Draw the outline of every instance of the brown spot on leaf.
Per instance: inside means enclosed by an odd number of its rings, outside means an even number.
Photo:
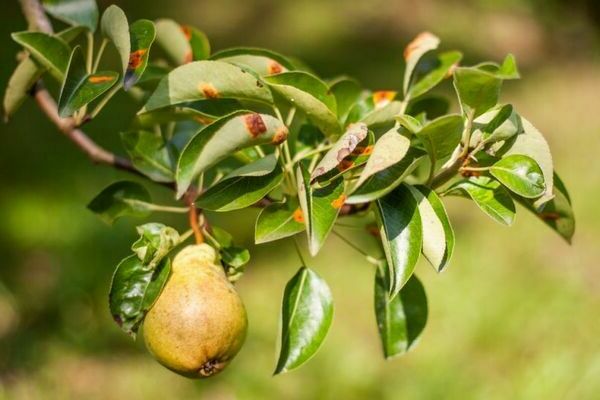
[[[409,59],[414,51],[423,46],[424,43],[428,41],[438,40],[436,36],[431,33],[426,31],[421,33],[414,38],[406,47],[404,51],[404,59],[407,60]]]
[[[292,218],[293,216],[294,221],[298,222],[299,223],[303,223],[305,222],[302,210],[299,208],[297,208],[293,213]]]
[[[353,166],[354,164],[354,162],[350,160],[343,160],[338,164],[337,169],[341,172],[343,172],[347,170]]]
[[[147,53],[148,49],[140,49],[130,53],[128,64],[128,69],[130,70],[134,70],[136,69],[142,64],[144,55]]]
[[[203,82],[201,83],[200,83],[198,87],[200,92],[204,95],[205,98],[210,99],[218,98],[219,96],[218,90],[210,83]]]
[[[275,61],[271,60],[268,65],[268,72],[270,75],[273,74],[278,74],[282,72],[284,70],[283,69],[282,65]]]
[[[367,145],[369,146],[357,146],[352,153],[353,156],[366,156],[371,154],[373,149],[373,146],[371,145]]]
[[[555,221],[561,218],[561,216],[559,213],[555,212],[544,212],[537,215],[545,221]]]
[[[376,108],[380,108],[388,104],[393,100],[394,100],[397,94],[397,91],[383,90],[382,91],[378,91],[374,92],[372,96],[373,102]]]
[[[344,158],[351,154],[351,150],[348,148],[343,148],[338,151],[336,158],[338,162],[342,162]]]
[[[93,84],[105,83],[106,82],[111,82],[115,80],[115,77],[113,76],[95,75],[91,75],[88,79],[89,82]]]
[[[260,114],[256,113],[252,113],[244,116],[245,125],[248,131],[253,138],[256,138],[262,134],[267,130],[266,126]]]
[[[365,228],[369,234],[377,238],[381,237],[380,236],[380,231],[376,224],[369,224],[365,226]]]
[[[341,208],[344,204],[346,200],[347,196],[344,194],[343,194],[339,197],[337,198],[332,201],[331,204],[333,208],[337,209]]]
[[[191,40],[192,36],[192,31],[189,25],[183,25],[182,24],[181,29],[188,42]]]
[[[473,177],[477,177],[481,176],[481,172],[479,171],[466,170],[462,170],[461,175],[466,178]]]
[[[283,143],[287,138],[288,134],[288,130],[285,126],[281,126],[275,133],[272,140],[272,143],[276,145]]]

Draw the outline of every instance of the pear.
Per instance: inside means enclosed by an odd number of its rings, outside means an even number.
[[[247,328],[247,318],[245,309],[241,299],[227,278],[222,267],[218,261],[216,251],[207,244],[187,246],[179,252],[173,260],[171,275],[158,298],[146,316],[143,325],[143,334],[146,346],[157,361],[172,371],[191,378],[206,378],[221,372],[239,351],[245,339]]]

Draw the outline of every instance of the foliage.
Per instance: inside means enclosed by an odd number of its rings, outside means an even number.
[[[18,32],[12,37],[28,53],[13,74],[4,99],[6,117],[15,112],[38,80],[46,75],[62,84],[57,112],[75,128],[94,119],[120,88],[127,91],[140,110],[132,119],[131,129],[121,133],[125,152],[131,157],[132,171],[158,184],[170,187],[184,206],[153,204],[148,191],[140,183],[125,181],[112,184],[91,201],[88,208],[110,223],[123,216],[146,218],[153,212],[189,213],[191,230],[181,234],[159,223],[147,223],[137,228],[141,238],[132,245],[133,253],[117,265],[110,293],[110,312],[124,331],[134,336],[169,276],[170,252],[194,233],[197,241],[205,239],[217,248],[230,281],[239,279],[251,257],[248,251],[235,245],[230,233],[211,225],[201,210],[224,212],[249,207],[264,207],[255,224],[255,243],[297,239],[306,232],[309,254],[316,256],[334,228],[350,214],[363,221],[364,233],[379,242],[380,254],[364,256],[374,267],[376,316],[385,358],[404,353],[414,347],[427,322],[426,292],[413,271],[422,253],[438,273],[449,266],[454,247],[454,232],[442,200],[446,196],[464,196],[495,221],[509,226],[514,222],[516,199],[569,242],[574,234],[574,217],[567,189],[555,173],[549,148],[541,133],[509,104],[499,104],[503,81],[520,78],[514,57],[508,55],[502,63],[487,62],[472,66],[459,65],[463,55],[456,51],[436,52],[441,40],[431,33],[421,33],[405,49],[406,72],[398,78],[399,90],[371,91],[349,78],[322,79],[293,59],[264,49],[246,48],[225,49],[211,55],[209,40],[200,30],[166,19],[129,22],[123,11],[113,4],[100,17],[101,46],[94,52],[94,32],[98,23],[98,9],[93,1],[45,0],[47,13],[75,27],[55,35],[42,32]],[[275,373],[286,372],[305,363],[320,347],[333,320],[333,298],[325,281],[306,265],[297,246],[302,266],[285,288],[282,305],[281,350]],[[432,95],[432,89],[452,78],[460,113],[448,115],[444,101]],[[107,44],[115,49],[121,65],[118,71],[98,71]],[[70,44],[77,36],[85,32],[87,39],[83,44]]]

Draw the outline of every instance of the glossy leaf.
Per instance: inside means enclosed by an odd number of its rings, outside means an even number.
[[[375,144],[371,154],[358,180],[355,185],[355,189],[359,187],[366,181],[375,174],[380,172],[400,162],[406,155],[410,147],[410,140],[398,133],[397,129],[391,129],[380,137]]]
[[[295,71],[291,71],[265,77],[265,80],[273,90],[277,92],[296,107],[306,113],[308,119],[327,135],[339,135],[342,131],[336,115],[337,109],[336,100],[326,84],[317,78],[305,72]]]
[[[197,61],[178,67],[172,71],[160,81],[156,89],[146,103],[140,114],[164,107],[205,99],[230,98],[268,103],[272,102],[271,92],[264,85],[250,74],[236,66],[220,61]]]
[[[322,278],[309,268],[303,266],[287,284],[283,296],[281,316],[281,345],[279,359],[274,373],[277,374],[290,371],[300,366],[309,360],[317,351],[324,340],[332,322],[333,316],[333,303],[330,289]]]
[[[113,318],[123,331],[135,338],[136,334],[145,315],[159,295],[169,277],[171,264],[170,259],[166,258],[155,268],[150,268],[146,265],[135,255],[131,255],[120,262],[114,273],[109,294],[109,306]]]
[[[222,50],[212,55],[210,59],[224,61],[248,68],[261,76],[265,76],[277,74],[294,70],[295,68],[291,62],[285,57],[279,54],[269,50],[259,48],[243,47]]]
[[[403,85],[405,94],[409,92],[409,87],[413,73],[419,61],[423,55],[432,50],[436,50],[439,45],[441,39],[429,32],[422,32],[413,39],[406,47],[404,51],[404,57],[406,64]]]
[[[64,118],[71,116],[82,107],[88,104],[100,96],[112,87],[118,80],[119,74],[113,71],[103,71],[92,74],[88,74],[83,53],[80,47],[76,46],[72,52],[68,70],[62,87],[59,99],[58,106],[59,115]]]
[[[257,218],[255,228],[255,243],[260,244],[278,240],[291,236],[303,231],[305,227],[303,214],[297,200],[293,199],[289,199],[282,203],[274,203],[261,210]]]
[[[99,14],[97,5],[95,0],[42,0],[42,4],[47,12],[54,17],[70,25],[81,26],[85,27],[93,32],[96,30]]]
[[[180,243],[180,237],[178,232],[174,229],[161,223],[147,223],[140,226],[136,227],[136,231],[140,236],[138,240],[132,244],[131,249],[144,264],[149,268],[153,268],[174,248]]]
[[[362,123],[350,124],[346,131],[335,143],[331,149],[327,151],[323,157],[316,166],[311,175],[311,181],[312,181],[337,167],[344,159],[352,154],[357,146],[367,137],[368,131],[366,124]]]
[[[420,185],[415,187],[424,195],[435,214],[441,223],[443,228],[445,241],[445,249],[443,257],[441,261],[435,265],[432,264],[437,271],[440,272],[446,268],[450,261],[454,250],[455,240],[455,235],[451,224],[444,205],[443,203],[434,190],[430,189],[425,186]],[[430,245],[425,243],[429,241],[428,235],[425,232],[425,216],[421,212],[424,228],[424,249]],[[431,260],[426,254],[424,255],[430,260]]]
[[[182,151],[179,159],[176,172],[177,192],[177,197],[181,197],[196,176],[221,160],[244,148],[268,143],[279,144],[287,138],[287,128],[277,119],[269,115],[254,113],[247,111],[238,111],[222,118],[200,130],[188,143]]]
[[[334,225],[341,208],[345,204],[346,197],[344,194],[344,180],[340,178],[335,179],[327,186],[320,188],[314,188],[310,186],[310,175],[302,163],[297,168],[298,196],[307,233],[310,254],[314,256],[318,253]]]
[[[431,168],[435,169],[438,163],[451,155],[456,148],[460,144],[463,128],[463,120],[461,116],[456,114],[451,114],[436,119],[425,125],[421,130],[416,132],[417,137],[419,137],[428,153],[432,164]]]
[[[354,189],[350,196],[346,200],[346,204],[354,204],[372,201],[380,198],[389,193],[401,184],[407,176],[411,174],[424,156],[425,152],[417,148],[411,147],[403,158],[397,163],[371,176],[359,187]]]
[[[194,57],[192,48],[185,31],[178,23],[170,19],[160,19],[155,22],[156,30],[156,40],[172,61],[177,65],[181,65],[186,64],[194,60]]]
[[[175,160],[173,160],[172,154],[162,137],[158,136],[153,132],[145,131],[129,131],[121,134],[123,144],[135,168],[153,180],[159,182],[172,182],[174,179]]]
[[[444,79],[452,75],[452,69],[456,67],[462,58],[462,53],[455,51],[448,51],[440,54],[437,58],[435,67],[427,73],[409,88],[407,96],[410,98],[415,98],[426,93],[435,87]]]
[[[492,143],[509,139],[518,134],[522,129],[519,116],[514,112],[513,108],[510,104],[506,104],[489,111],[476,118],[473,125],[474,129],[471,143],[475,143],[479,140],[482,140],[486,143]]]
[[[454,72],[454,85],[457,93],[464,113],[473,112],[474,117],[477,117],[497,104],[500,92],[502,81],[500,78],[489,72],[477,68],[469,67],[459,67]]]
[[[283,177],[281,169],[277,167],[277,160],[275,155],[271,154],[252,163],[244,166],[232,172],[222,180],[204,192],[199,198],[196,204],[203,209],[222,212],[244,208],[253,205],[270,192],[281,183]]]
[[[143,75],[148,63],[150,48],[155,39],[156,33],[154,23],[148,20],[143,19],[135,22],[129,27],[130,41],[130,52],[128,56],[126,69],[124,71],[124,88],[127,90],[137,83]]]
[[[532,200],[523,198],[518,196],[514,196],[520,203],[533,213],[570,244],[575,231],[575,218],[573,209],[571,203],[570,197],[563,183],[556,173],[554,179],[553,198],[545,204],[542,210],[537,209]]]
[[[531,158],[527,156],[514,154],[503,158],[490,167],[490,173],[506,187],[521,196],[527,198],[536,198],[542,195],[545,190],[544,180],[542,171],[538,164]]]
[[[445,193],[449,195],[455,195],[466,196],[472,199],[482,211],[498,223],[509,226],[514,222],[515,212],[515,208],[514,203],[508,191],[498,182],[486,176],[479,176],[460,181],[450,187]]]
[[[395,297],[412,275],[422,249],[423,233],[421,219],[417,203],[406,186],[402,185],[390,193],[376,201],[376,212],[379,231],[387,261],[389,281],[386,288],[391,300]]]
[[[71,50],[66,42],[58,37],[40,32],[18,32],[11,35],[13,40],[25,48],[35,60],[48,69],[53,76],[60,81],[62,81],[68,68]]]
[[[527,120],[521,117],[521,122],[523,131],[509,140],[507,142],[498,153],[504,157],[515,154],[525,155],[531,157],[540,167],[543,173],[546,189],[543,195],[535,201],[535,207],[540,208],[553,197],[553,161],[549,146],[542,134]]]
[[[376,318],[384,355],[386,359],[406,353],[415,346],[426,325],[428,314],[427,300],[424,287],[415,275],[410,278],[396,297],[391,298],[387,290],[389,286],[384,275],[379,268],[376,272],[374,297]]]
[[[119,218],[124,216],[143,217],[149,216],[150,212],[147,205],[150,201],[150,195],[144,187],[137,183],[129,181],[120,181],[110,185],[103,190],[86,206],[106,222],[111,224]]]
[[[207,36],[201,31],[191,26],[187,25],[183,25],[181,28],[190,46],[192,53],[192,60],[197,61],[204,60],[210,57],[211,48],[210,43]]]

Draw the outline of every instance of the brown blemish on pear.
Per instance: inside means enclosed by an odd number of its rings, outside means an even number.
[[[222,371],[239,351],[245,339],[247,328],[246,312],[240,297],[227,279],[222,267],[216,260],[216,251],[207,244],[186,246],[173,260],[172,273],[161,294],[146,316],[143,327],[144,340],[148,349],[161,364],[175,372],[191,378],[203,378],[212,376]]]

